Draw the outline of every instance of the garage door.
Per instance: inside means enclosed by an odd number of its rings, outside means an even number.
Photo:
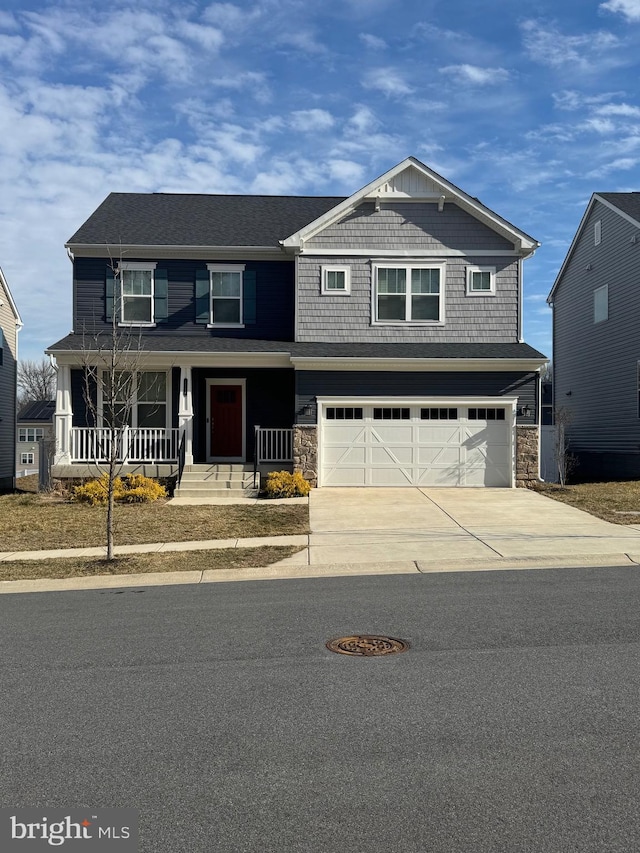
[[[431,405],[427,402],[408,405],[344,405],[321,405],[320,456],[320,486],[471,486],[508,487],[512,485],[512,411],[510,407],[495,405]]]

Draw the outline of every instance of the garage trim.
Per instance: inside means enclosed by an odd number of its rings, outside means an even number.
[[[405,396],[401,397],[379,396],[352,396],[317,397],[318,411],[318,487],[323,486],[324,462],[323,458],[324,446],[324,428],[326,420],[325,414],[327,407],[355,407],[374,406],[399,408],[406,407],[462,407],[466,409],[470,407],[505,408],[508,427],[508,453],[510,462],[509,487],[515,487],[516,418],[518,398],[511,396],[493,396],[489,397],[469,396],[460,397],[434,396]]]

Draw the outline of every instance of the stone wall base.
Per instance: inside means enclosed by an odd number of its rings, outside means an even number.
[[[293,425],[293,472],[299,472],[315,487],[317,486],[318,474],[318,452],[317,425]]]
[[[538,426],[518,425],[516,432],[516,487],[527,487],[534,483],[539,482],[539,431]]]

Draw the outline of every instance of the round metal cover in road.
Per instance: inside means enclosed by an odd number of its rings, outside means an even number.
[[[329,650],[341,654],[357,656],[379,656],[403,652],[409,648],[409,642],[391,637],[372,635],[354,635],[330,640],[325,644]]]

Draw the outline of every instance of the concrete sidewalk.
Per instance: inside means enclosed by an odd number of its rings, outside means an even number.
[[[117,546],[116,554],[293,545],[303,549],[283,561],[261,568],[75,578],[0,582],[0,592],[15,592],[190,583],[388,573],[425,573],[447,571],[487,571],[512,569],[640,564],[640,526],[615,525],[526,489],[327,489],[314,490],[310,495],[310,535],[265,537]],[[0,553],[0,561],[65,557],[105,556],[105,548],[87,548],[58,551]]]

